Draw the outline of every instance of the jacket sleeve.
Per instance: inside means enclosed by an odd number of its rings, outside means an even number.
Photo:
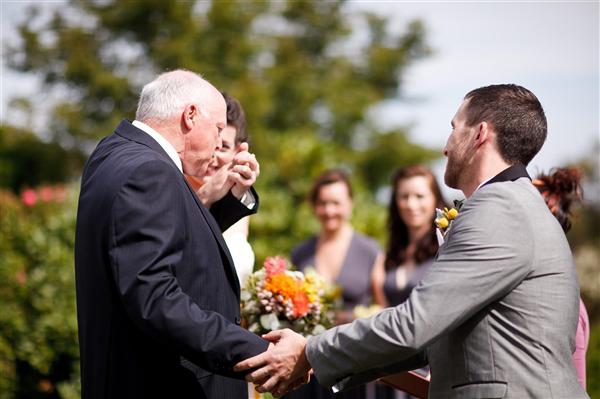
[[[175,266],[182,261],[184,248],[187,244],[185,223],[184,192],[176,183],[181,177],[174,168],[167,168],[162,161],[151,161],[142,165],[132,172],[127,182],[121,189],[112,205],[109,250],[111,267],[116,288],[126,311],[132,321],[148,334],[160,341],[175,348],[179,353],[205,369],[228,376],[241,377],[231,371],[236,362],[265,351],[269,343],[226,319],[218,313],[201,309],[181,288],[174,273]]]
[[[469,199],[454,222],[435,261],[420,283],[405,302],[394,308],[390,308],[370,318],[356,320],[350,324],[339,326],[309,340],[306,349],[307,356],[320,383],[328,386],[369,375],[374,369],[393,368],[395,363],[403,362],[421,352],[443,335],[451,331],[492,302],[504,296],[516,287],[530,273],[533,250],[527,243],[533,231],[527,220],[526,210],[512,197],[510,191],[496,188],[499,184],[487,188]]]
[[[350,389],[380,378],[385,376],[407,371],[418,369],[424,367],[428,364],[426,353],[425,350],[401,361],[383,364],[372,368],[364,372],[352,375],[345,378],[333,386],[336,392]]]
[[[259,196],[252,186],[250,191],[254,197],[255,201],[253,208],[249,208],[229,192],[220,200],[213,203],[210,208],[210,212],[217,222],[222,232],[226,230],[231,226],[244,217],[250,215],[257,213],[259,205]]]

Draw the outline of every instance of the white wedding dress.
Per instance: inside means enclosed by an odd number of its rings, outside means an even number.
[[[249,275],[253,272],[255,257],[253,250],[247,239],[248,233],[249,217],[244,217],[224,232],[223,236],[231,254],[241,287],[243,287],[245,281]]]

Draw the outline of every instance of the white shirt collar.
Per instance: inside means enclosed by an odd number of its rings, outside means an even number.
[[[490,177],[491,178],[485,180],[481,183],[478,186],[473,193],[474,193],[485,184],[489,181],[495,177],[496,176],[494,176]]]
[[[146,133],[154,139],[164,150],[167,154],[173,161],[180,171],[183,173],[182,168],[182,163],[180,158],[172,144],[167,140],[158,132],[149,126],[144,123],[137,120],[132,121],[133,125]]]

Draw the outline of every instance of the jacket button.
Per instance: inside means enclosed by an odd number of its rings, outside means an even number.
[[[241,318],[238,316],[236,316],[235,319],[235,324],[240,325],[241,323]]]

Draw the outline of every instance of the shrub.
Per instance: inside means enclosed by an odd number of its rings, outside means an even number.
[[[27,189],[18,197],[8,191],[0,191],[0,307],[0,399],[16,397],[39,398],[79,398],[79,366],[73,256],[76,208],[74,192],[61,186],[46,186],[35,190]]]

